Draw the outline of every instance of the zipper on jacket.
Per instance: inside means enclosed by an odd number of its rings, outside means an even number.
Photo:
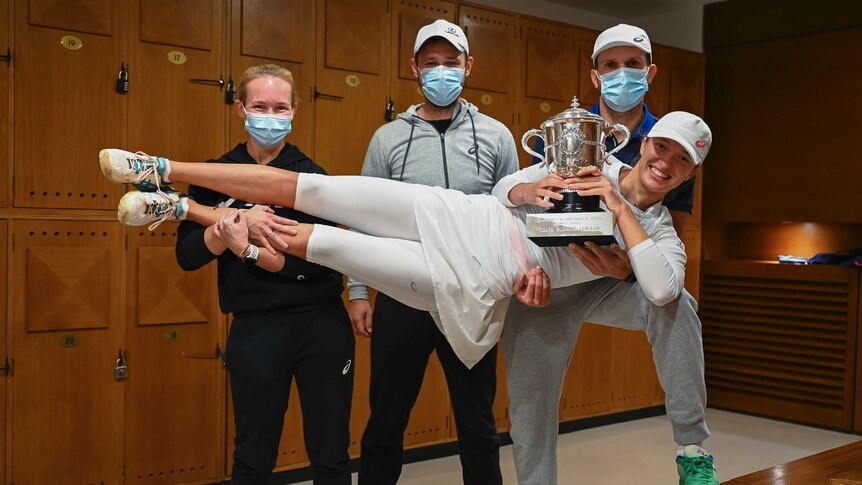
[[[444,174],[445,188],[449,190],[448,166],[446,154],[445,141],[445,132],[440,134],[441,148],[442,154],[443,168]]]

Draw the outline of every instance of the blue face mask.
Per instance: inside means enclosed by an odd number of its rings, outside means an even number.
[[[445,107],[449,106],[457,100],[463,89],[462,85],[465,75],[465,68],[454,68],[441,65],[431,68],[420,69],[422,84],[422,91],[428,101],[437,106],[441,107]]]
[[[637,69],[624,67],[598,77],[601,83],[601,96],[612,110],[619,112],[625,112],[637,106],[643,99],[649,88],[647,80],[648,69]]]
[[[256,143],[265,149],[275,148],[292,130],[291,124],[292,116],[268,114],[251,114],[247,112],[243,105],[243,109],[246,115],[245,125],[245,129]]]

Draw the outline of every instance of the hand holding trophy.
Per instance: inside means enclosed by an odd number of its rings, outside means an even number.
[[[571,108],[550,118],[541,124],[539,129],[528,130],[522,137],[522,146],[528,153],[541,159],[549,171],[566,178],[575,176],[582,167],[596,166],[600,171],[606,157],[622,149],[628,142],[630,134],[626,126],[619,124],[611,125],[601,117],[578,107],[578,99],[574,97]],[[600,208],[598,196],[581,197],[573,190],[564,188],[561,192],[563,200],[552,200],[555,206],[543,213],[527,214],[527,237],[539,246],[563,246],[573,243],[582,244],[589,241],[602,245],[614,243],[614,214]],[[623,133],[625,139],[609,152],[606,152],[604,141],[607,136],[615,131]],[[528,146],[527,140],[536,135],[545,142],[544,154],[537,153]]]

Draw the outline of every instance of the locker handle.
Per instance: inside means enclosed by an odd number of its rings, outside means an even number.
[[[216,80],[214,79],[203,79],[197,78],[188,80],[191,82],[199,84],[218,85],[221,92],[222,88],[223,89],[225,82],[222,75],[220,78]]]
[[[202,354],[190,353],[182,352],[181,354],[183,357],[195,359],[218,359],[221,355],[221,350],[219,345],[217,342],[215,352],[212,354]]]
[[[12,56],[10,48],[7,47],[7,50],[6,55],[0,55],[0,61],[5,61],[8,67],[11,64]]]
[[[345,98],[341,96],[340,96],[323,93],[319,92],[315,87],[313,95],[314,99],[320,98],[332,100],[342,100]]]

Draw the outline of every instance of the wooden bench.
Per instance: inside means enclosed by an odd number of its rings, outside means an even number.
[[[803,458],[753,473],[725,482],[723,485],[862,485],[862,441],[854,443]]]

